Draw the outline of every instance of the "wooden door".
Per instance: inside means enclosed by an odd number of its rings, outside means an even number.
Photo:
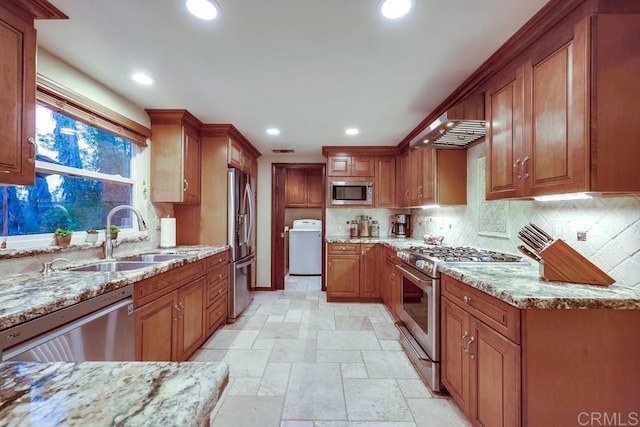
[[[149,303],[139,308],[134,311],[135,333],[135,346],[136,360],[145,361],[170,361],[175,360],[176,349],[175,348],[177,341],[176,336],[177,328],[176,326],[177,314],[174,310],[177,304],[176,292],[172,292]]]
[[[355,176],[372,177],[375,175],[375,156],[351,156],[351,176]]]
[[[376,244],[370,244],[361,244],[360,273],[360,290],[359,294],[362,299],[381,299],[381,271],[380,252],[381,248]]]
[[[485,94],[487,124],[486,145],[486,200],[518,197],[524,193],[524,180],[522,171],[524,159],[523,150],[523,133],[524,71],[522,67],[491,83]]]
[[[21,185],[34,185],[35,177],[35,156],[36,152],[35,137],[35,79],[36,33],[32,23],[19,18],[0,7],[0,68],[2,72],[2,101],[0,109],[0,184]]]
[[[285,170],[285,184],[284,188],[285,196],[285,207],[290,208],[303,207],[307,207],[307,170],[302,168],[290,168]]]
[[[464,356],[471,360],[469,374],[471,394],[470,398],[469,417],[474,425],[491,426],[519,426],[521,422],[521,414],[520,410],[521,400],[520,347],[475,318],[471,317],[470,332],[475,339],[468,347],[470,352]]]
[[[328,156],[327,167],[328,167],[327,174],[329,176],[340,176],[344,177],[351,176],[351,156]]]
[[[352,298],[355,300],[359,297],[360,269],[360,254],[355,255],[328,255],[327,283],[327,297],[330,301],[333,297],[339,298]]]
[[[189,126],[184,126],[184,157],[183,161],[184,191],[184,196],[183,203],[196,204],[200,202],[200,162],[201,158],[200,141],[197,131]]]
[[[466,347],[471,339],[472,333],[470,329],[470,318],[469,314],[447,299],[442,297],[442,344],[441,353],[442,370],[441,374],[442,382],[458,405],[465,414],[469,414],[471,396],[469,374],[470,364]]]
[[[395,207],[396,182],[396,166],[395,157],[391,156],[375,156],[375,183],[374,187],[375,207]]]
[[[312,168],[306,169],[306,183],[307,203],[307,207],[312,208],[323,208],[324,193],[323,170],[320,166]]]
[[[589,171],[588,106],[587,101],[589,65],[588,61],[589,19],[579,22],[570,40],[554,39],[552,44],[542,43],[527,61],[524,70],[525,92],[525,154],[522,165],[522,173],[525,184],[525,196],[574,192],[589,190]]]
[[[177,324],[177,352],[176,359],[180,361],[185,360],[194,352],[205,339],[205,316],[206,300],[205,296],[206,288],[206,277],[202,277],[184,286],[177,291],[177,315],[178,319]]]

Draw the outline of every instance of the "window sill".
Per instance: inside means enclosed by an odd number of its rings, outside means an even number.
[[[89,250],[103,247],[104,243],[104,239],[95,243],[77,242],[64,247],[60,246],[45,246],[28,248],[10,249],[0,249],[0,260],[16,259],[26,257],[48,254],[57,254]],[[117,240],[120,243],[136,243],[150,240],[149,235],[133,235],[131,236],[126,236]]]

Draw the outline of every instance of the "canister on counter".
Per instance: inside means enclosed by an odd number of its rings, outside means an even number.
[[[350,237],[353,238],[357,238],[358,236],[358,221],[354,220],[353,220],[349,222],[348,221],[349,227]]]
[[[379,237],[379,224],[377,220],[373,220],[372,219],[370,228],[371,228],[370,236],[373,237]]]

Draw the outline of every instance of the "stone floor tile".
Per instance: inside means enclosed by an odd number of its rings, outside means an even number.
[[[297,338],[298,332],[300,325],[293,323],[265,323],[265,324],[259,333],[256,339],[267,339],[290,338]]]
[[[352,363],[362,363],[363,361],[361,351],[357,350],[317,350],[316,359],[317,362],[329,362]]]
[[[229,365],[229,374],[230,378],[243,377],[261,378],[264,373],[271,351],[269,350],[252,350],[229,350],[226,355],[223,361]]]
[[[451,399],[434,399],[428,398],[424,399],[416,398],[407,398],[407,402],[417,424],[422,427],[465,427],[471,425],[465,418]]]
[[[364,363],[341,363],[341,372],[343,378],[368,378],[367,372]]]
[[[277,339],[272,350],[270,358],[270,362],[316,362],[316,339]]]
[[[351,421],[414,421],[413,417],[396,381],[391,379],[362,379],[346,378],[343,380],[344,388],[344,392],[348,418]]]
[[[340,369],[340,365],[335,363],[294,363],[292,369],[289,384],[285,398],[283,413],[283,419],[300,420],[347,420]]]
[[[194,353],[189,360],[191,361],[208,362],[219,362],[223,360],[228,350],[217,350],[211,349],[201,348]]]
[[[273,347],[275,343],[276,339],[258,339],[260,338],[256,339],[253,346],[251,347],[254,349],[267,350],[271,350]]]
[[[302,316],[304,311],[300,309],[292,309],[290,306],[289,309],[286,314],[284,320],[284,322],[291,323],[289,322],[298,323],[302,320]]]
[[[382,350],[393,351],[398,351],[402,350],[402,348],[399,341],[391,339],[392,340],[387,340],[379,339],[379,340]]]
[[[291,363],[268,363],[263,377],[258,390],[257,391],[257,395],[272,395],[283,396],[285,395],[288,384],[291,367]]]
[[[219,329],[203,346],[203,348],[214,349],[250,349],[258,335],[259,331],[253,330]]]
[[[302,316],[300,323],[300,328],[310,330],[336,330],[334,315],[332,311],[319,311],[305,311]]]
[[[388,323],[372,323],[372,326],[377,338],[380,340],[399,340],[399,331],[394,324]]]
[[[228,329],[251,330],[260,330],[264,324],[268,316],[252,315],[248,315],[245,311],[234,323],[230,323],[223,326],[222,329]]]
[[[336,315],[335,320],[336,330],[372,330],[372,325],[367,316],[344,316]]]
[[[380,345],[373,331],[324,331],[322,330],[318,332],[317,344],[318,350],[380,350]]]
[[[404,379],[419,378],[413,366],[403,351],[363,351],[362,354],[365,365],[370,378],[385,378]]]
[[[234,396],[228,395],[219,403],[220,407],[212,418],[210,425],[212,427],[279,427],[281,422],[281,417],[284,398],[277,396]]]
[[[234,378],[229,386],[229,395],[234,396],[254,396],[257,394],[262,378]]]
[[[397,379],[396,381],[401,389],[402,393],[405,398],[429,398],[433,396],[427,386],[419,379]]]

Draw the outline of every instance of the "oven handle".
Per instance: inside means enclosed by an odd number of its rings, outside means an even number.
[[[400,264],[396,264],[396,269],[398,269],[403,275],[408,277],[419,285],[431,287],[432,283],[431,279],[427,280],[422,279],[417,276],[413,273],[405,268],[401,265]]]

